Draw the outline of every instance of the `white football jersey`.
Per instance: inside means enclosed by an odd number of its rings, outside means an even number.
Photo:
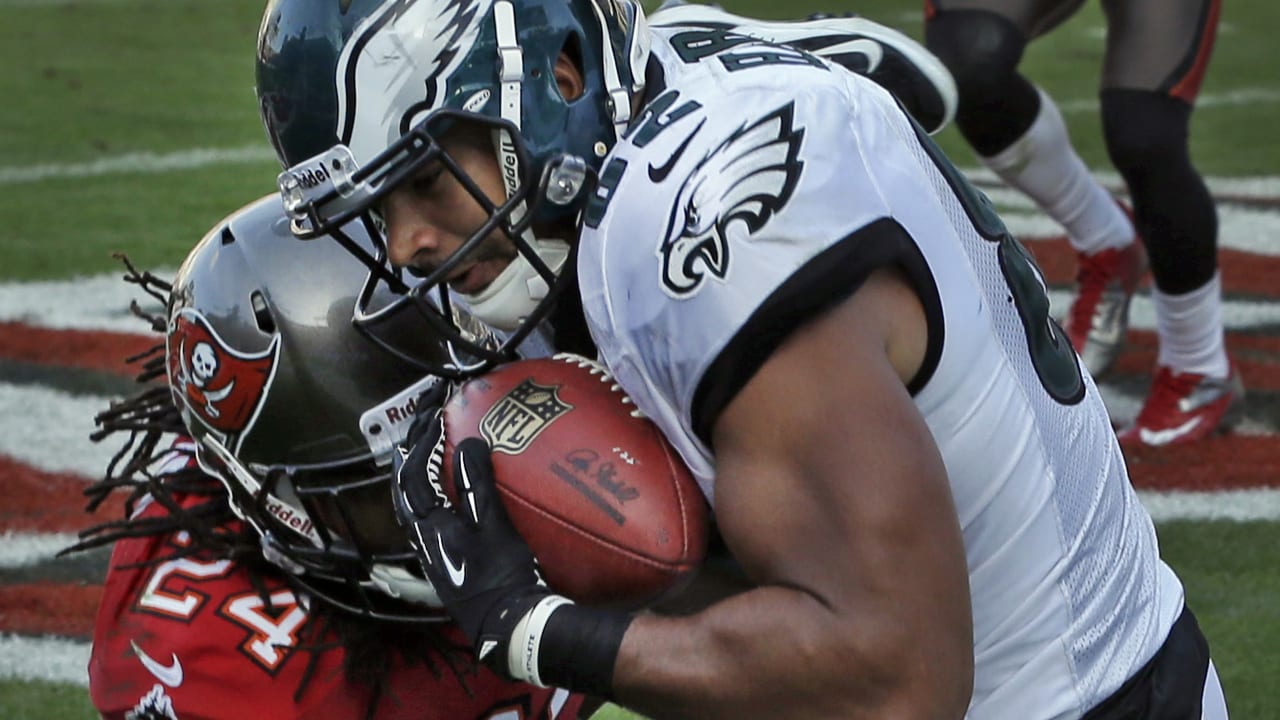
[[[975,683],[970,718],[1075,718],[1106,697],[1155,654],[1183,606],[1181,582],[1159,558],[1153,523],[1136,498],[1100,396],[1056,324],[1051,322],[1040,272],[988,207],[879,86],[800,52],[711,31],[655,28],[653,54],[662,67],[661,79],[651,72],[647,106],[604,162],[599,186],[585,213],[578,265],[584,308],[602,359],[641,409],[658,423],[688,463],[710,500],[715,494],[714,459],[706,443],[717,415],[790,330],[848,296],[876,268],[896,263],[916,286],[928,317],[930,341],[924,370],[908,386],[943,455],[963,531],[974,612]]]

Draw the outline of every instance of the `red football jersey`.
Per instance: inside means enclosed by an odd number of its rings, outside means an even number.
[[[150,567],[123,567],[168,554],[188,540],[183,532],[168,536],[125,539],[116,542],[97,618],[89,668],[90,694],[95,706],[106,720],[242,720],[246,718],[353,720],[365,719],[370,693],[366,686],[346,682],[341,668],[343,652],[339,647],[324,653],[298,702],[293,698],[311,653],[294,650],[301,631],[312,618],[281,578],[267,582],[274,610],[269,611],[243,568],[227,560],[172,559]],[[466,677],[466,685],[445,668],[438,677],[420,664],[396,664],[374,716],[379,720],[566,720],[577,717],[585,698],[565,691],[507,682],[484,668]],[[166,510],[152,502],[142,513],[162,513]],[[451,639],[461,641],[460,633],[450,625]]]

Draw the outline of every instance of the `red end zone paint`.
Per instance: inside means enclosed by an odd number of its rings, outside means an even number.
[[[1226,348],[1231,358],[1239,367],[1247,393],[1253,391],[1280,392],[1280,337],[1243,334],[1239,332],[1227,332],[1225,338]],[[1129,330],[1124,351],[1117,360],[1112,373],[1118,376],[1129,375],[1151,376],[1156,365],[1158,344],[1155,332],[1144,330]]]
[[[163,340],[157,335],[137,335],[109,332],[39,328],[20,323],[6,322],[0,324],[0,358],[65,367],[112,372],[131,377],[136,371],[126,365],[125,358],[144,352]]]
[[[1263,255],[1220,247],[1218,257],[1219,267],[1222,274],[1224,290],[1228,294],[1274,297],[1277,289],[1277,280],[1280,276],[1280,256]],[[1024,243],[1034,256],[1049,285],[1073,285],[1076,269],[1076,254],[1065,238],[1054,238]],[[1149,276],[1143,286],[1150,286]]]
[[[49,582],[0,587],[0,627],[6,631],[31,635],[42,634],[87,637],[92,634],[93,622],[102,593],[102,586],[98,584],[50,583]]]
[[[91,516],[83,512],[87,501],[82,490],[89,484],[86,479],[72,474],[42,472],[6,456],[0,455],[0,497],[6,498],[0,508],[0,531],[51,532],[75,532],[94,524],[123,517],[123,501],[121,497],[111,497]],[[124,495],[118,492],[113,495]]]
[[[1196,443],[1155,448],[1146,447],[1125,451],[1132,483],[1141,490],[1219,491],[1270,487],[1280,489],[1280,455],[1277,451],[1277,438],[1273,436],[1244,436],[1228,434],[1209,438]]]

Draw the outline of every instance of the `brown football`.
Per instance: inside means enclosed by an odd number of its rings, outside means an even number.
[[[688,468],[654,423],[642,415],[601,365],[577,355],[560,354],[554,357],[511,362],[461,385],[444,407],[446,491],[454,499],[451,469],[454,445],[467,437],[482,437],[491,447],[497,486],[510,519],[538,559],[549,588],[583,604],[634,609],[667,595],[687,581],[706,555],[709,522],[707,504]]]

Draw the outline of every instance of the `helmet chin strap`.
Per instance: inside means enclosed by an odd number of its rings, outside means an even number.
[[[627,87],[621,80],[613,48],[613,40],[609,33],[608,24],[599,3],[591,3],[601,34],[603,80],[609,100],[609,107],[614,129],[614,141],[624,133],[631,118],[632,93],[643,89],[644,65],[649,54],[650,42],[646,20],[639,3],[633,5],[634,15],[631,19],[631,34],[626,38],[628,67],[633,79],[633,87]]]
[[[523,51],[517,39],[514,9],[510,0],[497,0],[493,7],[500,76],[499,99],[501,117],[519,129],[521,125],[521,93],[523,77]],[[519,159],[515,151],[515,144],[507,131],[502,130],[495,133],[494,139],[501,173],[508,199],[519,189]],[[513,221],[518,222],[527,210],[522,202],[512,213]]]
[[[490,285],[476,295],[461,295],[475,316],[500,331],[511,332],[519,328],[524,318],[532,313],[549,292],[548,284],[523,254],[519,254]],[[649,53],[649,39],[643,11],[638,4],[634,5],[631,33],[627,40],[627,59],[634,82],[634,87],[626,87],[621,79],[606,21],[600,7],[592,3],[601,32],[603,75],[614,132],[614,141],[623,133],[631,117],[631,93],[643,87],[643,67]],[[499,100],[501,117],[521,129],[522,113],[523,51],[519,43],[514,7],[511,0],[497,0],[494,4],[495,36],[499,62]],[[505,129],[494,132],[494,144],[507,197],[512,197],[519,189],[519,160],[513,140]],[[569,254],[569,244],[562,240],[537,238],[529,228],[521,236],[554,273],[560,272]],[[511,220],[517,224],[529,209],[522,201],[513,209]]]
[[[508,332],[518,329],[523,319],[533,311],[550,290],[547,283],[523,254],[517,253],[517,257],[480,293],[461,296],[476,317],[498,330]],[[500,76],[499,100],[501,117],[518,129],[522,126],[523,51],[518,41],[514,7],[510,0],[497,0],[493,7]],[[520,167],[514,141],[505,129],[494,132],[494,143],[507,198],[513,197],[519,189]],[[554,273],[560,271],[569,253],[569,245],[563,240],[537,238],[531,229],[526,229],[521,236]],[[521,201],[511,212],[511,222],[518,223],[528,211],[526,204]]]
[[[473,295],[461,294],[462,299],[467,303],[473,315],[500,331],[511,332],[519,328],[526,317],[534,311],[550,290],[546,281],[523,254],[517,254],[516,258],[482,291]],[[533,238],[530,243],[540,259],[556,274],[560,272],[569,255],[569,244],[563,240]]]

